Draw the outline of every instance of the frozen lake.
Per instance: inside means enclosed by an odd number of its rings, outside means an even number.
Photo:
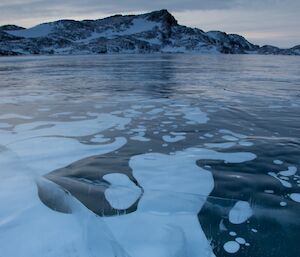
[[[218,55],[121,55],[0,58],[0,257],[116,257],[225,257],[229,256],[250,257],[295,257],[299,255],[300,219],[300,58],[291,56]]]

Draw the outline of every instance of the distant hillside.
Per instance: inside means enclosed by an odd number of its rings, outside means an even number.
[[[194,53],[217,54],[221,53],[226,54],[271,54],[300,55],[300,45],[289,49],[282,49],[272,46],[265,46],[261,47],[251,43],[241,36],[218,31],[213,31],[205,32],[199,29],[179,25],[176,19],[166,10],[161,10],[139,15],[116,15],[102,19],[77,21],[73,20],[61,20],[53,22],[41,24],[31,28],[27,29],[14,25],[6,25],[0,27],[0,55],[8,55],[59,54],[94,54],[117,53]]]

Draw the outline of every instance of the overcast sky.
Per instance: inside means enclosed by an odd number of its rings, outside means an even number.
[[[101,0],[0,0],[0,25],[9,24],[15,24],[26,27],[34,26],[39,23],[61,19],[92,19],[101,18],[118,13],[127,14],[133,14],[162,9],[168,9],[182,25],[197,27],[206,31],[211,30],[220,30],[230,33],[237,33],[242,35],[252,42],[262,45],[265,44],[271,44],[283,47],[288,47],[300,44],[300,0],[186,0],[182,1],[176,0],[111,0],[107,1]]]

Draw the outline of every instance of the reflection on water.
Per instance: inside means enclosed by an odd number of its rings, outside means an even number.
[[[44,256],[76,255],[81,256],[146,256],[146,249],[151,249],[149,256],[218,256],[238,256],[245,257],[276,256],[296,257],[300,249],[297,241],[300,235],[299,213],[300,209],[300,122],[300,59],[296,57],[259,56],[137,55],[105,55],[97,56],[2,58],[0,64],[0,145],[1,180],[0,213],[0,249],[4,249],[5,256],[37,256],[45,253],[50,241],[58,249]],[[30,248],[25,237],[33,226],[38,229],[32,231],[31,240],[39,242]],[[41,242],[40,233],[46,230],[50,231]],[[12,242],[22,246],[18,250],[6,242]],[[54,236],[59,230],[64,241]],[[52,222],[51,228],[42,217]],[[103,249],[96,248],[101,240]],[[95,230],[98,226],[106,233]]]

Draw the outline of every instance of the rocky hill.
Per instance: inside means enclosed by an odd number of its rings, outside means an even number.
[[[73,20],[61,20],[53,22],[41,24],[31,28],[26,29],[15,25],[5,25],[0,27],[0,55],[14,55],[53,54],[57,55],[66,54],[94,54],[117,53],[199,53],[216,54],[220,53],[229,54],[249,54],[253,53],[262,54],[271,54],[300,55],[300,45],[289,49],[282,49],[272,46],[265,46],[261,47],[251,43],[241,36],[234,34],[228,34],[218,31],[213,31],[205,32],[199,29],[179,25],[176,19],[166,10],[161,10],[139,15],[117,15],[102,19],[77,21]]]

